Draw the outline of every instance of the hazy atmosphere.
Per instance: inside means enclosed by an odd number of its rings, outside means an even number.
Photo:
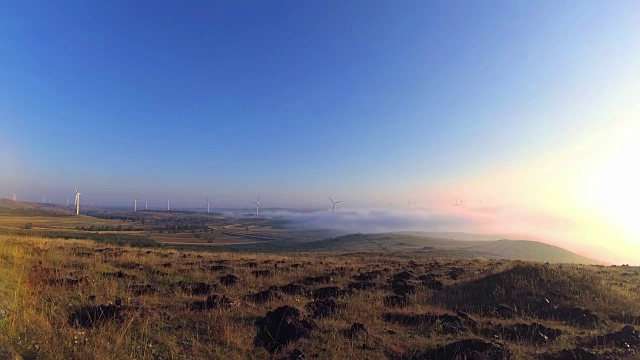
[[[331,1],[327,2],[97,1],[0,1],[0,197],[22,201],[66,204],[79,186],[85,205],[132,207],[134,196],[151,209],[166,209],[169,199],[174,209],[202,210],[209,197],[213,211],[224,213],[252,211],[259,196],[262,216],[283,218],[312,229],[333,229],[345,232],[426,231],[465,232],[542,241],[606,262],[640,264],[640,223],[637,218],[640,199],[640,45],[640,2],[631,1]],[[341,202],[333,214],[330,198]]]

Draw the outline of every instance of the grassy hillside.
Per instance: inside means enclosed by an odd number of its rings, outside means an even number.
[[[624,325],[640,324],[640,268],[542,264],[474,259],[429,259],[418,253],[382,254],[276,254],[191,252],[106,245],[84,240],[61,240],[0,234],[0,358],[20,356],[25,359],[286,359],[295,358],[342,359],[440,359],[457,352],[460,358],[515,359],[550,359],[566,350],[618,359],[633,358],[638,333],[620,332]]]
[[[603,264],[602,263],[573,253],[558,247],[534,241],[516,240],[474,241],[464,241],[392,233],[388,234],[353,234],[304,244],[304,250],[361,251],[381,251],[385,252],[400,251],[420,251],[423,256],[436,257],[465,258],[474,258],[524,260],[530,261],[560,263]]]
[[[79,216],[59,207],[29,203],[21,203],[2,199],[0,203],[0,233],[22,236],[37,236],[53,238],[67,238],[90,239],[105,243],[145,246],[163,246],[168,248],[212,251],[251,252],[266,252],[275,253],[285,251],[391,252],[402,251],[419,252],[426,257],[505,259],[516,259],[541,262],[594,264],[598,262],[572,253],[558,247],[531,241],[493,240],[454,240],[476,238],[487,239],[487,236],[458,233],[431,233],[419,232],[413,233],[353,234],[332,238],[318,239],[331,232],[313,230],[293,229],[274,220],[244,218],[234,219],[214,214],[183,212],[172,213],[168,212],[118,211],[103,209],[92,209]]]
[[[475,251],[479,251],[498,255],[508,259],[515,259],[531,261],[558,263],[587,264],[603,264],[603,263],[581,256],[559,247],[534,241],[520,240],[499,240],[497,241],[470,246],[467,250]]]

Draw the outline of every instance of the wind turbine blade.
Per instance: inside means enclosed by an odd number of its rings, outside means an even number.
[[[332,203],[336,203],[330,198],[332,197],[328,197]]]

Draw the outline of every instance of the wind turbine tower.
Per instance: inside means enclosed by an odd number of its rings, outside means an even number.
[[[170,200],[168,200],[167,212],[168,211],[170,211]]]
[[[211,204],[208,197],[207,198],[207,213],[211,212],[210,211],[210,204]]]
[[[260,196],[259,196],[256,202],[256,217],[260,216],[259,215],[259,204]]]
[[[333,201],[332,198],[328,197],[332,203],[333,204],[332,207],[332,213],[336,214],[336,204],[344,202],[342,201]]]
[[[13,194],[13,200],[14,202],[17,201],[17,196],[15,192]]]
[[[137,201],[138,199],[134,197],[133,196],[134,204],[134,212],[138,211],[137,210]]]
[[[148,203],[149,202],[145,201],[145,211],[148,210]]]
[[[76,214],[79,215],[80,207],[80,197],[81,193],[80,193],[78,188],[77,187],[75,188],[76,192],[75,202],[76,210]]]

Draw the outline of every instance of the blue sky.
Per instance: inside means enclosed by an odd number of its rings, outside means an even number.
[[[327,1],[220,2],[206,1],[44,1],[0,2],[0,168],[0,190],[5,198],[15,191],[25,200],[48,198],[61,202],[79,185],[88,200],[127,204],[133,194],[155,203],[178,198],[187,205],[200,204],[207,195],[225,206],[243,206],[261,194],[265,206],[327,206],[327,194],[357,206],[403,205],[409,198],[441,192],[451,200],[450,183],[470,188],[477,177],[492,177],[497,169],[535,162],[592,134],[613,121],[609,116],[595,116],[615,106],[629,106],[639,64],[640,4],[630,1]]]

